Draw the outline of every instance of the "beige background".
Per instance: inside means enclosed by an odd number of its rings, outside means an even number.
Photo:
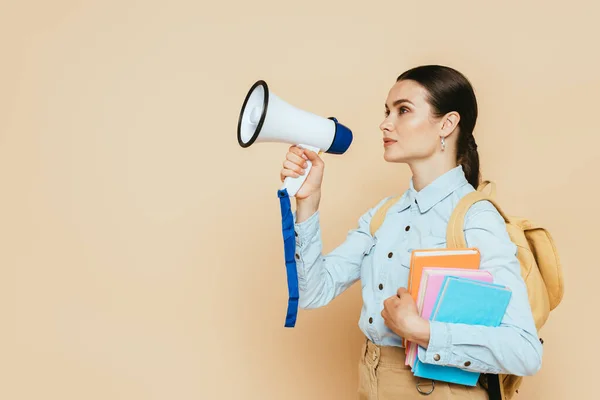
[[[401,71],[424,62],[455,66],[473,80],[481,110],[476,132],[485,178],[497,180],[501,203],[509,213],[525,215],[549,228],[557,241],[565,270],[567,295],[542,332],[546,345],[542,372],[526,381],[519,399],[593,398],[599,355],[593,314],[597,314],[598,199],[596,185],[600,161],[598,98],[600,92],[597,9],[591,2],[506,2],[489,6],[477,2],[377,2],[355,6],[347,2],[304,1],[204,2],[190,1],[54,1],[4,0],[0,5],[0,183],[3,195],[0,210],[0,311],[0,399],[354,399],[360,334],[356,325],[361,303],[358,284],[324,309],[300,313],[296,329],[283,328],[287,298],[277,196],[278,174],[287,146],[279,143],[240,149],[235,136],[238,112],[247,90],[256,79],[266,79],[275,93],[294,105],[325,116],[334,115],[354,130],[356,142],[345,156],[328,156],[322,210],[326,251],[340,243],[362,212],[386,195],[405,191],[410,176],[406,167],[383,162],[379,128],[388,89]]]

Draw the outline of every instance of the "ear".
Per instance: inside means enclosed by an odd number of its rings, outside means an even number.
[[[442,124],[440,133],[440,137],[447,137],[455,131],[458,126],[460,119],[460,115],[456,112],[451,112],[447,114],[442,118]]]

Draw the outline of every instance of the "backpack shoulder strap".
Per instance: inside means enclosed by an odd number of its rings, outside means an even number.
[[[491,186],[489,197],[495,198],[496,193],[495,182],[487,180],[485,180],[478,186],[477,191],[482,192],[487,186]]]
[[[400,196],[391,197],[378,208],[374,214],[370,222],[370,233],[372,237],[379,228],[383,222],[390,207],[402,198],[402,195],[398,195]]]
[[[467,246],[463,231],[464,225],[464,220],[467,213],[471,206],[477,202],[486,200],[490,201],[507,223],[509,220],[497,203],[494,198],[495,194],[495,184],[490,181],[485,181],[480,185],[478,186],[477,190],[469,193],[462,198],[456,206],[449,220],[446,233],[447,245],[448,248],[466,248]],[[491,190],[490,194],[483,193],[483,189],[489,185],[491,185]]]

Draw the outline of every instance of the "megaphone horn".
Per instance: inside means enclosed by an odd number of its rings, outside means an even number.
[[[341,124],[333,117],[325,118],[295,107],[282,100],[270,90],[265,80],[259,80],[252,85],[245,98],[238,118],[237,134],[238,144],[245,149],[255,143],[266,142],[275,142],[286,143],[303,147],[318,153],[322,151],[332,154],[344,154],[352,143],[353,136],[351,130]],[[304,175],[297,178],[286,177],[282,189],[286,189],[290,196],[295,196],[309,174],[312,163],[307,161],[308,166]]]

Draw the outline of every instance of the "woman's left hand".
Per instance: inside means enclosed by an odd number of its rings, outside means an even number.
[[[420,316],[415,302],[410,294],[405,288],[401,287],[394,296],[390,297],[384,301],[384,308],[381,314],[387,327],[399,336],[416,343],[425,348],[428,346],[430,334],[429,325],[429,321]]]

